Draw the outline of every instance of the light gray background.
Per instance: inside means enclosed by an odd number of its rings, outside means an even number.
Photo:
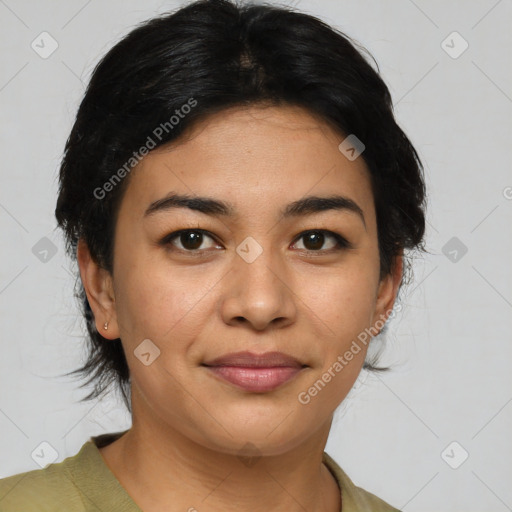
[[[415,280],[401,302],[402,309],[389,326],[385,361],[395,363],[394,371],[380,377],[363,375],[337,414],[326,449],[358,484],[406,511],[512,511],[512,444],[510,440],[512,417],[511,355],[512,272],[510,267],[512,206],[512,95],[511,36],[512,6],[510,0],[446,1],[379,0],[354,1],[344,0],[294,1],[298,8],[318,16],[356,38],[374,54],[395,101],[397,119],[416,146],[425,165],[429,199],[427,246],[431,253],[416,261]],[[58,461],[75,454],[89,436],[130,427],[129,417],[115,397],[80,405],[77,400],[86,393],[74,381],[57,376],[78,366],[83,357],[81,335],[83,327],[72,294],[74,281],[53,216],[57,190],[56,175],[63,148],[91,70],[105,52],[138,22],[182,4],[174,1],[70,1],[0,0],[0,43],[1,162],[0,221],[2,236],[0,274],[0,477],[39,468],[30,455],[44,440],[56,448]],[[46,30],[60,45],[53,54],[44,60],[30,46]],[[31,250],[45,236],[58,248],[54,257]],[[452,36],[443,42],[455,30],[470,46],[457,59],[450,56],[462,48],[463,41]],[[457,469],[451,469],[463,460],[464,450],[470,455]],[[447,245],[454,236],[459,248]],[[444,451],[454,440],[459,444]],[[468,249],[463,256],[460,243]]]

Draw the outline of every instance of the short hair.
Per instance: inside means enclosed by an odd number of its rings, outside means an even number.
[[[228,0],[198,0],[178,10],[144,21],[112,47],[95,67],[68,139],[60,169],[60,188],[55,213],[58,224],[64,231],[67,251],[76,260],[77,240],[84,239],[94,260],[103,268],[112,271],[116,215],[127,184],[129,170],[136,162],[139,149],[149,145],[149,136],[156,147],[176,140],[196,123],[231,107],[262,104],[299,106],[332,126],[342,135],[354,135],[366,145],[362,156],[370,172],[377,222],[381,278],[391,272],[393,264],[404,249],[422,250],[425,227],[425,189],[422,164],[415,149],[395,120],[390,92],[377,71],[370,64],[365,55],[372,57],[365,49],[346,35],[315,17],[281,6],[257,4],[240,5]],[[88,378],[86,384],[94,383],[94,390],[82,400],[100,397],[114,382],[130,412],[130,375],[120,339],[108,341],[98,331],[82,284],[77,277],[77,293],[88,330],[88,358],[83,366],[72,372]],[[400,286],[405,283],[411,261],[404,256],[404,272]],[[379,370],[375,363],[366,361],[365,368]]]

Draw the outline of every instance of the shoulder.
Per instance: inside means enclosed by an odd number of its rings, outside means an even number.
[[[0,480],[0,512],[53,512],[57,511],[76,512],[84,512],[104,510],[111,512],[142,512],[104,462],[99,449],[123,435],[126,431],[93,436],[83,444],[78,453],[58,463],[51,464],[43,469],[30,471],[11,476]]]
[[[335,477],[341,489],[342,503],[343,512],[401,512],[395,508],[377,496],[355,485],[345,472],[341,468],[328,454],[324,452],[323,461]]]
[[[354,485],[352,492],[352,498],[359,508],[354,510],[377,512],[400,512],[399,510],[375,495],[360,487]]]
[[[75,485],[72,470],[72,462],[78,455],[74,455],[59,463],[51,464],[44,469],[34,470],[14,475],[0,480],[0,511],[5,512],[40,512],[53,511],[62,509],[71,512],[85,511],[78,490]]]

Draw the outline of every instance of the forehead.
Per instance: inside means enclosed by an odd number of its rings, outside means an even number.
[[[260,213],[279,209],[283,205],[307,195],[341,194],[351,198],[365,210],[372,209],[373,203],[369,173],[362,157],[349,161],[337,148],[345,136],[317,117],[299,107],[254,107],[234,108],[220,112],[200,122],[176,141],[150,152],[132,172],[123,203],[130,203],[130,211],[140,213],[151,203],[171,192],[214,197],[233,204],[241,209],[258,206]]]

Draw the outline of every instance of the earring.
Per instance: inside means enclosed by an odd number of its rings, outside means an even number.
[[[108,322],[105,322],[104,325],[104,329],[107,330],[108,328]]]

